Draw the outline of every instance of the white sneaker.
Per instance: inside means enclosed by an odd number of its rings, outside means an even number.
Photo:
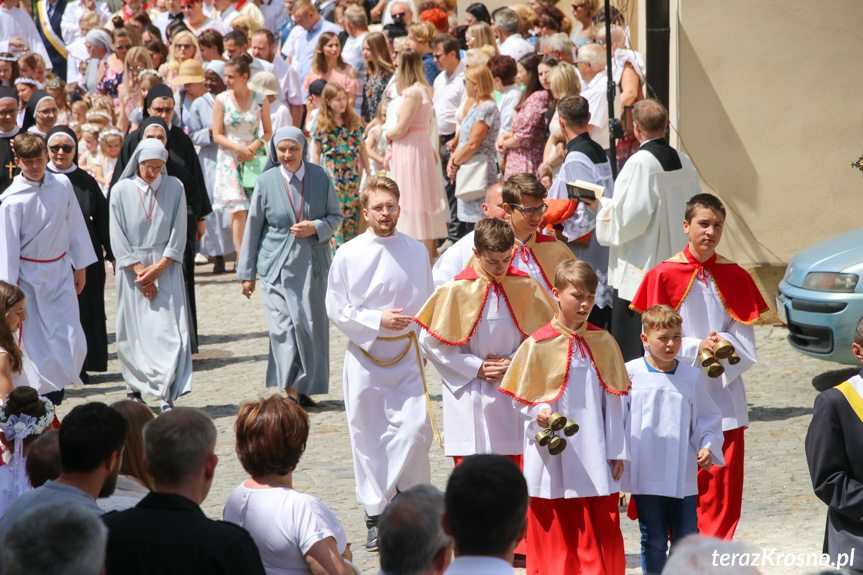
[[[208,257],[200,253],[199,253],[195,255],[195,265],[205,265],[209,263]]]

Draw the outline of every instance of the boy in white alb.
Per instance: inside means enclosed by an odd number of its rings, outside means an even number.
[[[697,533],[697,471],[699,467],[708,470],[714,465],[724,465],[721,449],[723,441],[720,412],[703,387],[703,373],[698,369],[680,362],[676,359],[682,343],[682,317],[667,305],[653,305],[642,314],[643,332],[641,338],[647,349],[645,357],[630,361],[625,365],[632,385],[629,398],[630,463],[626,465],[622,482],[623,490],[631,492],[637,513],[641,535],[641,553],[642,573],[650,575],[662,573],[667,557],[669,535],[673,545],[691,533]]]
[[[742,376],[757,360],[753,324],[767,306],[752,278],[743,268],[716,253],[725,222],[725,208],[719,199],[709,194],[696,194],[686,204],[683,229],[690,241],[683,251],[656,266],[647,273],[632,301],[631,308],[640,314],[656,303],[669,305],[681,315],[683,339],[678,359],[694,366],[701,349],[712,351],[721,339],[732,344],[740,360],[736,365],[723,361],[724,373],[718,378],[705,378],[705,388],[722,414],[724,466],[700,470],[698,474],[698,527],[701,535],[730,540],[740,519],[742,504],[744,460],[744,431],[748,424],[747,401]]]
[[[509,397],[499,392],[498,387],[515,352],[523,340],[553,318],[556,304],[536,280],[510,266],[514,237],[509,224],[497,218],[477,221],[474,234],[476,263],[439,288],[417,314],[415,320],[422,328],[420,343],[443,379],[444,441],[446,455],[453,457],[456,465],[467,455],[491,453],[505,455],[520,464],[523,445],[523,434],[520,415]]]
[[[560,264],[554,275],[554,297],[560,309],[556,318],[525,341],[515,354],[500,388],[521,404],[522,413],[530,418],[524,445],[524,472],[530,496],[527,539],[527,573],[541,575],[583,574],[599,575],[623,575],[626,566],[618,509],[618,501],[623,462],[630,459],[624,421],[625,403],[629,382],[619,348],[609,333],[589,324],[587,319],[593,306],[598,277],[587,262],[569,260]],[[564,439],[569,443],[561,453],[553,455],[534,438],[537,432],[547,427],[554,411],[581,426],[576,434]]]

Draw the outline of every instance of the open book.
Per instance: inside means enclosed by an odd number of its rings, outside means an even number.
[[[588,199],[592,200],[601,198],[604,190],[604,186],[599,185],[577,179],[575,182],[567,182],[566,186],[568,194],[570,200],[578,201],[582,199]]]

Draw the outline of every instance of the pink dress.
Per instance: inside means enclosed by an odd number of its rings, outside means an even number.
[[[401,196],[399,203],[401,210],[397,226],[398,230],[417,240],[429,240],[447,237],[448,227],[445,202],[441,202],[442,194],[439,175],[441,168],[431,144],[429,131],[432,108],[431,98],[427,90],[415,84],[402,92],[402,97],[417,96],[422,98],[422,104],[415,116],[407,134],[402,139],[391,141],[391,158],[390,165],[393,180],[399,185]]]
[[[514,113],[511,129],[514,138],[519,143],[519,147],[506,150],[504,180],[516,173],[529,173],[537,176],[538,169],[542,162],[544,147],[546,142],[545,123],[545,113],[548,106],[548,93],[542,89],[528,96],[521,108]]]
[[[304,93],[308,93],[310,85],[314,80],[322,79],[330,83],[334,83],[342,86],[348,94],[360,95],[361,91],[361,87],[358,78],[348,78],[348,73],[351,67],[347,66],[341,70],[333,69],[325,74],[318,74],[312,71],[307,75],[303,83],[302,89]]]

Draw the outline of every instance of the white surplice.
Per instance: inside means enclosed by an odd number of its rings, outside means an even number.
[[[79,377],[87,352],[86,338],[80,322],[78,300],[74,285],[73,270],[83,269],[97,261],[88,230],[72,186],[65,175],[46,172],[42,183],[31,182],[19,174],[0,198],[0,237],[4,241],[0,253],[0,280],[19,285],[26,295],[26,311],[28,318],[22,326],[22,340],[41,380],[40,390],[42,394],[61,389],[68,385],[81,385]]]
[[[436,289],[453,278],[464,270],[473,256],[474,240],[474,231],[471,231],[446,250],[437,260],[434,265],[432,271],[434,284],[434,288]]]
[[[694,195],[702,193],[698,175],[691,161],[685,154],[678,152],[682,169],[665,172],[660,163],[651,152],[641,149],[629,158],[616,179],[613,199],[602,198],[600,209],[596,217],[596,235],[600,244],[609,247],[609,282],[619,293],[620,298],[628,301],[632,300],[644,276],[651,268],[681,251],[688,241],[682,230],[686,202]]]
[[[528,274],[539,282],[546,290],[553,297],[552,291],[554,275],[555,270],[546,270],[544,277],[542,267],[534,256],[532,250],[527,245],[530,241],[523,243],[517,238],[515,238],[513,256],[511,262],[511,266],[519,270]]]
[[[741,360],[737,365],[731,365],[725,360],[720,361],[726,371],[718,378],[704,378],[706,390],[722,414],[722,429],[726,431],[748,426],[747,398],[742,375],[757,362],[754,326],[742,324],[733,319],[725,309],[712,279],[708,277],[707,282],[697,279],[693,281],[689,292],[678,310],[683,319],[682,331],[683,341],[678,359],[693,366],[696,362],[701,340],[706,338],[710,331],[716,331],[720,339],[730,341]]]
[[[503,455],[519,455],[523,448],[523,422],[518,409],[514,408],[511,398],[498,390],[499,382],[492,382],[476,377],[482,363],[489,355],[512,356],[524,339],[518,329],[503,294],[490,289],[478,323],[468,342],[457,346],[444,343],[422,330],[420,340],[429,359],[441,375],[444,385],[442,391],[443,402],[445,455],[460,456],[491,453]]]
[[[608,282],[608,264],[609,248],[599,244],[595,233],[596,223],[596,212],[586,207],[580,201],[574,214],[563,222],[563,233],[569,243],[590,233],[590,238],[586,247],[569,245],[576,258],[590,263],[597,274],[599,281],[596,295],[595,306],[601,308],[605,307],[610,308],[612,304],[612,290]],[[569,199],[566,183],[579,180],[604,186],[603,197],[611,199],[614,194],[614,181],[609,161],[597,165],[584,153],[577,151],[569,151],[565,158],[558,175],[549,191],[549,199],[563,200]]]
[[[43,59],[47,70],[52,70],[52,64],[37,28],[32,17],[20,8],[7,9],[0,4],[0,52],[9,52],[18,57],[31,53],[39,54]],[[9,42],[17,38],[29,49],[21,52],[11,48]]]
[[[612,465],[608,460],[629,460],[629,449],[625,426],[625,397],[606,391],[589,359],[582,356],[573,345],[566,387],[557,401],[527,407],[513,399],[514,405],[530,418],[525,434],[523,470],[530,496],[546,499],[604,496],[620,491],[620,481],[612,478]],[[547,448],[539,445],[534,436],[541,430],[535,419],[536,414],[545,407],[575,421],[581,427],[575,435],[565,438],[567,445],[563,452],[552,456]]]
[[[88,9],[80,1],[74,2],[67,2],[61,21],[61,28],[63,41],[67,46],[76,40],[82,37],[79,23],[81,18]],[[106,4],[100,1],[96,1],[94,7],[96,13],[99,17],[100,21],[100,26],[104,26],[112,16]]]
[[[627,464],[621,481],[623,490],[635,494],[664,496],[682,499],[697,494],[697,452],[705,447],[711,451],[714,465],[724,466],[722,447],[724,440],[721,427],[721,414],[704,388],[705,373],[680,361],[672,374],[649,370],[645,358],[639,358],[626,363],[627,370],[632,386],[627,402],[628,410],[627,420],[631,459]]]
[[[418,484],[430,482],[429,449],[432,437],[424,390],[422,366],[418,346],[409,338],[386,340],[417,332],[415,325],[398,332],[381,328],[382,313],[390,309],[403,308],[402,314],[414,317],[431,294],[433,285],[427,250],[421,243],[399,232],[387,237],[379,237],[369,231],[345,243],[337,250],[330,269],[326,301],[327,313],[333,324],[350,339],[345,355],[343,384],[346,410],[353,452],[357,497],[369,516],[378,516],[397,493]],[[389,362],[404,353],[404,357],[392,366],[379,366],[366,353],[379,362]]]

